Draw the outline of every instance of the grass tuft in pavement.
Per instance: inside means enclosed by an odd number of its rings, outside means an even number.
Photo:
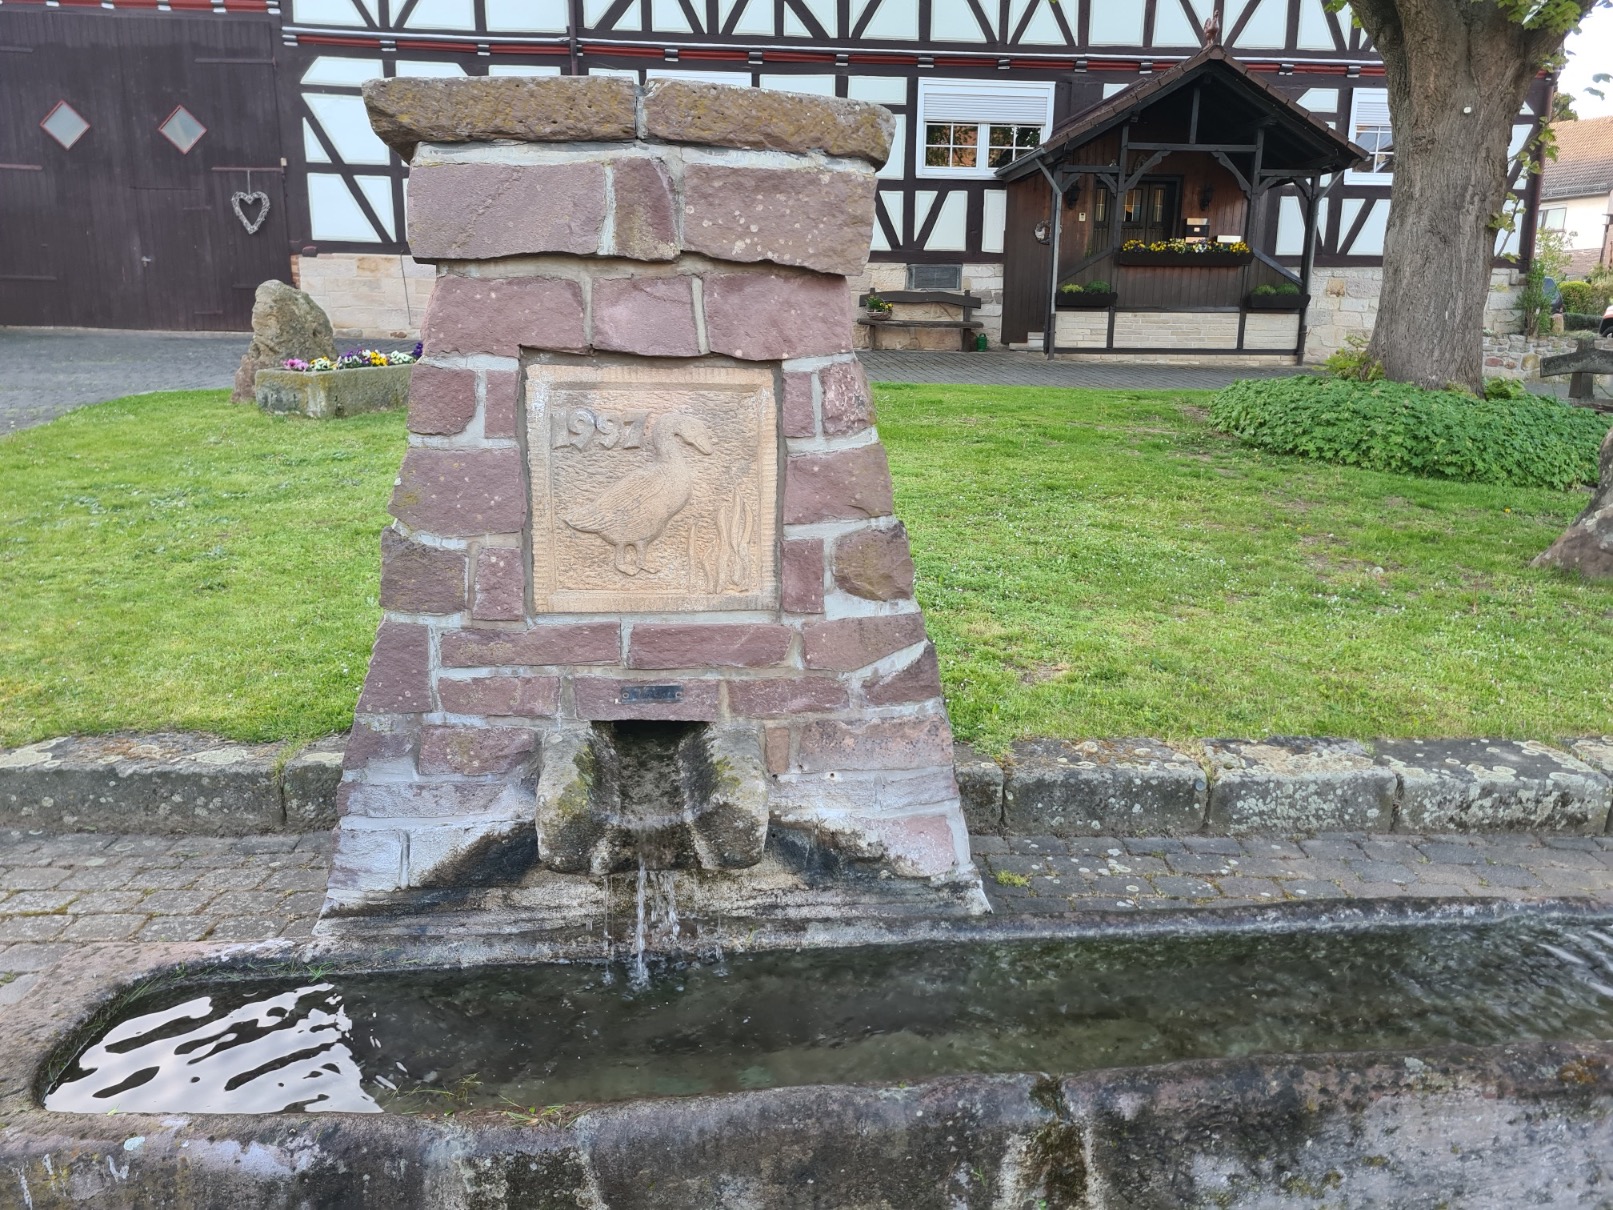
[[[1405,477],[1260,454],[1210,431],[1201,410],[1209,394],[887,384],[877,389],[880,419],[958,734],[995,753],[1019,736],[1499,735],[1544,738],[1606,730],[1613,715],[1613,589],[1526,568],[1583,505],[1586,493],[1503,488]],[[69,733],[190,728],[247,740],[308,737],[348,726],[377,620],[378,534],[404,443],[398,412],[325,423],[265,416],[214,391],[141,396],[90,408],[0,441],[0,745]]]

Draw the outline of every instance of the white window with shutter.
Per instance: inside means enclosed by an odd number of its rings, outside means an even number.
[[[1392,183],[1394,154],[1387,90],[1356,88],[1353,94],[1349,138],[1368,153],[1368,157],[1346,173],[1346,180],[1355,183],[1388,184]]]
[[[1052,125],[1053,83],[952,80],[920,80],[916,129],[922,133],[917,172],[920,177],[991,178],[997,170],[1043,143]]]

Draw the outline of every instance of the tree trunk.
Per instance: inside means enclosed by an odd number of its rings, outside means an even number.
[[[1386,229],[1382,292],[1369,351],[1390,378],[1436,388],[1452,385],[1482,391],[1482,334],[1497,240],[1491,223],[1503,208],[1509,185],[1509,147],[1513,123],[1542,61],[1560,45],[1563,37],[1519,26],[1492,0],[1357,0],[1353,8],[1384,60],[1395,151],[1393,201]]]

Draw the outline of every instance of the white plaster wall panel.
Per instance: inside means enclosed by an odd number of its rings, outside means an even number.
[[[398,77],[442,78],[458,78],[465,75],[463,68],[456,62],[400,60],[396,63],[395,74]]]
[[[805,24],[791,7],[786,4],[784,8],[783,21],[783,36],[787,37],[810,38],[814,36],[810,28]],[[833,29],[832,24],[829,29]]]
[[[586,74],[590,76],[620,78],[637,81],[641,78],[637,69],[605,68],[597,67],[586,68]]]
[[[1153,43],[1157,47],[1199,47],[1202,42],[1202,34],[1193,24],[1179,0],[1160,0],[1156,14]]]
[[[690,82],[714,84],[729,87],[746,88],[750,87],[751,78],[750,73],[743,69],[736,71],[687,71],[675,69],[648,69],[645,73],[646,80],[678,80]]]
[[[302,127],[306,161],[310,163],[329,163],[330,160],[319,141],[312,125],[307,119],[302,119]]]
[[[918,0],[873,0],[872,4],[864,8],[865,13],[877,3],[872,16],[862,33],[863,38],[873,40],[915,40],[919,37],[918,10]]]
[[[650,0],[652,28],[658,31],[670,33],[690,33],[694,31],[677,0]]]
[[[349,164],[386,164],[390,162],[390,149],[373,133],[362,99],[356,96],[305,93],[304,99],[341,160]]]
[[[1335,88],[1311,88],[1298,98],[1298,104],[1314,113],[1333,115],[1337,113],[1339,104],[1339,90]]]
[[[815,19],[831,38],[840,36],[837,9],[837,0],[794,0],[794,4],[798,6]],[[810,28],[787,13],[787,19],[794,19],[804,32],[802,36],[811,36]],[[786,10],[793,6],[786,2]]]
[[[1068,46],[1068,41],[1055,15],[1051,0],[1032,0],[1036,5],[1036,9],[1019,42],[1029,44]],[[1141,43],[1142,7],[1138,6],[1136,12],[1138,33],[1134,43]]]
[[[848,80],[848,98],[889,105],[905,105],[907,97],[907,78],[900,76],[850,76]]]
[[[895,191],[880,191],[877,195],[878,204],[883,210],[897,236],[905,241],[906,198],[903,193]],[[875,249],[883,251],[890,250],[877,221],[874,230]]]
[[[365,22],[360,10],[353,0],[294,0],[289,13],[292,21],[300,24],[350,26],[363,26]]]
[[[739,19],[735,24],[732,32],[736,34],[772,37],[776,32],[773,0],[740,0],[744,7]],[[657,3],[676,3],[676,0],[657,0]]]
[[[1380,256],[1383,251],[1386,228],[1389,212],[1389,199],[1385,197],[1381,199],[1364,199],[1372,207],[1357,237],[1346,253],[1353,256]],[[1341,205],[1341,233],[1347,233],[1362,209],[1363,199],[1344,199]]]
[[[356,176],[354,179],[380,221],[389,240],[396,237],[396,226],[394,218],[391,181],[390,177],[374,176]]]
[[[485,0],[486,23],[489,31],[498,32],[565,32],[567,28],[567,6],[564,0]]]
[[[1297,43],[1300,49],[1331,51],[1336,49],[1324,7],[1324,0],[1298,0],[1300,4]]]
[[[899,225],[897,231],[903,235],[904,243],[916,238],[938,195],[936,190],[918,190],[913,195],[913,216],[911,232],[904,231]]]
[[[358,87],[368,80],[382,77],[384,73],[381,60],[321,55],[315,59],[301,79],[301,83],[306,86]]]
[[[474,7],[470,0],[419,0],[405,25],[410,29],[446,29],[475,31]]]
[[[988,40],[989,36],[975,17],[967,0],[932,0],[930,38],[935,41],[980,43]]]
[[[1509,142],[1508,154],[1509,159],[1518,156],[1523,150],[1532,135],[1532,123],[1528,125],[1518,124],[1514,126],[1512,136]]]
[[[489,66],[488,76],[517,76],[521,77],[554,76],[562,74],[559,66],[553,66],[518,64],[494,64]]]
[[[1090,41],[1094,45],[1123,46],[1138,46],[1142,44],[1145,6],[1135,0],[1091,0],[1092,6],[1089,19]]]
[[[1103,98],[1107,99],[1128,87],[1128,83],[1107,83],[1103,85]]]
[[[1236,39],[1236,46],[1240,48],[1284,48],[1287,41],[1287,23],[1290,0],[1250,0],[1249,6],[1244,10],[1248,15],[1246,23]],[[1232,20],[1229,12],[1228,25],[1232,26]]]
[[[1278,230],[1274,251],[1277,256],[1300,256],[1303,252],[1304,210],[1302,200],[1293,196],[1283,196],[1280,200]],[[1317,228],[1319,235],[1326,230],[1331,199],[1323,199],[1318,206]]]
[[[959,190],[947,193],[943,198],[929,238],[924,245],[926,251],[967,251],[967,194]]]
[[[907,118],[905,114],[894,114],[895,124],[889,156],[886,162],[875,174],[879,177],[889,179],[902,179],[906,174],[906,150]]]
[[[981,251],[1001,253],[1004,249],[1006,217],[1006,191],[1002,189],[986,189],[983,200],[982,234]]]
[[[378,24],[382,23],[378,0],[355,0],[355,3],[360,4],[365,11],[369,14],[370,18]]]
[[[829,96],[835,96],[836,78],[832,75],[784,74],[763,74],[759,76],[760,87],[768,90]]]
[[[310,172],[307,178],[307,188],[310,216],[310,232],[313,240],[375,242],[378,237],[341,177],[328,173]]]
[[[583,12],[585,26],[596,27],[613,5],[614,0],[584,0]],[[642,17],[638,0],[634,1],[611,28],[634,30],[642,28]]]

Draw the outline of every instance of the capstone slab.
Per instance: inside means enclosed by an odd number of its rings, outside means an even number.
[[[1393,771],[1375,764],[1372,754],[1357,740],[1275,737],[1261,741],[1218,739],[1204,741],[1204,750],[1215,777],[1209,788],[1207,819],[1210,830],[1232,834],[1261,831],[1290,832],[1345,830],[1382,831],[1392,824],[1398,783]]]
[[[1576,757],[1536,742],[1484,739],[1382,740],[1376,744],[1376,760],[1400,779],[1398,829],[1414,832],[1451,831],[1512,831],[1535,829],[1601,834],[1606,830],[1613,787],[1608,777]]]
[[[1131,834],[1180,835],[1198,832],[1204,825],[1208,787],[1205,771],[1194,758],[1154,739],[1088,740],[1084,741],[1034,740],[1013,745],[1003,781],[1003,824],[1009,833],[1070,837]]]

